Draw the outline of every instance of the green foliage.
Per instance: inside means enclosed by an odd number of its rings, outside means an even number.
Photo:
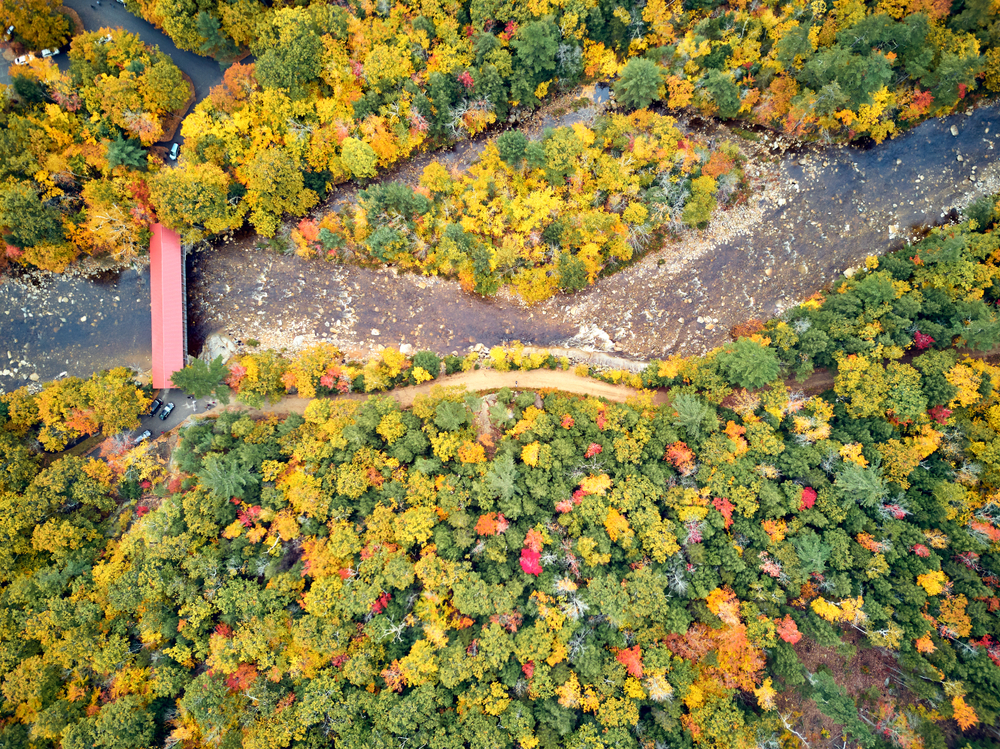
[[[756,389],[778,378],[780,365],[776,351],[748,338],[741,338],[734,343],[726,346],[715,357],[720,370],[729,381],[748,389]]]
[[[182,370],[172,374],[171,379],[175,386],[198,399],[214,394],[224,406],[229,403],[229,389],[224,383],[225,378],[229,375],[229,369],[224,365],[221,354],[209,364],[200,359],[195,359]]]
[[[615,85],[615,95],[617,100],[626,106],[640,109],[648,107],[652,102],[658,98],[658,92],[662,84],[662,71],[656,63],[645,58],[634,57],[630,59],[623,69],[619,78]]]

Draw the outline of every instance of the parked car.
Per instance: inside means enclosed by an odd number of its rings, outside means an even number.
[[[15,29],[14,25],[10,25],[6,30],[3,37],[2,41],[6,42],[10,40],[12,36]]]
[[[60,49],[56,48],[48,49],[49,48],[42,50],[41,55],[43,59],[55,56],[60,53]]]
[[[147,429],[142,432],[135,437],[135,444],[141,443],[151,437],[151,431]]]
[[[16,58],[15,57],[14,64],[22,66],[27,64],[31,61],[35,59],[34,54],[29,53]]]
[[[160,419],[165,421],[169,416],[176,406],[173,402],[169,402],[163,409],[160,413],[159,416]]]
[[[169,160],[176,161],[179,154],[179,144],[175,142],[172,145],[168,153]]]
[[[163,404],[163,401],[157,397],[150,405],[149,409],[146,414],[146,416],[154,416]]]
[[[100,37],[97,41],[98,44],[105,44],[113,41],[113,36],[110,34]]]

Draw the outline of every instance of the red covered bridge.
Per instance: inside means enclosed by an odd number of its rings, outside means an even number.
[[[186,284],[184,255],[178,234],[157,223],[152,226],[153,235],[150,248],[152,336],[152,383],[154,388],[172,388],[171,375],[185,366],[187,349],[186,322]]]

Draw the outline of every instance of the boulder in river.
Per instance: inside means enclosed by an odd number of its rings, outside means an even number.
[[[199,358],[209,363],[219,356],[222,356],[223,362],[227,362],[236,352],[236,343],[228,336],[223,333],[212,333],[206,340]]]

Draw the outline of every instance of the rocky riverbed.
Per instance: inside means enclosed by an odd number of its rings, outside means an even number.
[[[60,275],[39,271],[0,278],[0,393],[26,384],[53,379],[64,372],[84,377],[95,371],[120,365],[146,370],[151,367],[151,346],[148,269],[129,269],[92,275],[75,272]]]
[[[195,257],[189,270],[191,342],[218,328],[239,340],[257,339],[263,346],[294,347],[325,339],[354,350],[406,343],[444,353],[516,340],[539,345],[578,345],[642,358],[703,351],[726,340],[730,327],[754,317],[767,318],[785,309],[888,246],[900,246],[927,226],[942,222],[980,195],[1000,191],[1000,167],[994,145],[1000,131],[997,107],[982,107],[970,113],[927,122],[905,135],[871,148],[837,147],[796,149],[781,157],[766,157],[787,147],[787,140],[760,133],[747,172],[753,189],[749,202],[718,215],[704,232],[689,232],[615,275],[572,297],[557,297],[530,309],[509,298],[483,299],[467,295],[452,281],[298,259],[255,248],[252,238]],[[725,128],[712,127],[711,138],[726,138]]]

